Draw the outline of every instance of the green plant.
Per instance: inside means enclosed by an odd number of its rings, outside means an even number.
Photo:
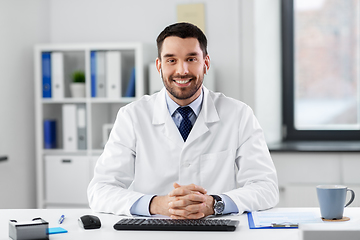
[[[73,83],[85,83],[85,73],[82,71],[75,71],[72,75],[72,79]]]

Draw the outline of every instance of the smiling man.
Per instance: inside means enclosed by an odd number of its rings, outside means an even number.
[[[89,185],[88,192],[90,207],[96,211],[118,214],[151,216],[157,213],[175,218],[184,218],[197,219],[211,215],[238,214],[248,211],[267,209],[276,205],[278,201],[278,189],[276,171],[272,161],[261,129],[251,109],[242,102],[227,97],[220,93],[214,93],[203,86],[204,76],[210,68],[210,58],[207,52],[207,39],[200,29],[190,23],[178,23],[166,27],[157,38],[158,55],[156,65],[165,87],[160,92],[150,96],[146,96],[120,109],[110,136],[103,153],[97,161],[93,179]]]
[[[157,58],[156,63],[157,68],[161,75],[165,87],[171,99],[181,106],[188,105],[200,96],[204,75],[210,67],[210,60],[207,54],[205,56],[200,47],[199,41],[195,38],[182,38],[175,36],[171,36],[164,39],[160,47],[161,51],[160,56]],[[161,39],[162,35],[161,36],[157,39]]]

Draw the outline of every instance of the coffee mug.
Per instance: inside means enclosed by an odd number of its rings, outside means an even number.
[[[318,185],[316,188],[322,218],[332,220],[343,219],[343,214],[344,208],[350,205],[353,201],[355,197],[354,191],[342,185]],[[347,204],[345,204],[346,199],[347,191],[351,191],[351,197]]]

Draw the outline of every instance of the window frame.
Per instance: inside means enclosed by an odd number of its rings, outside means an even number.
[[[282,0],[281,5],[281,17],[282,61],[282,87],[283,131],[283,141],[339,141],[350,140],[348,141],[360,140],[360,130],[299,130],[295,128],[295,118],[294,103],[295,99],[294,82],[295,81],[294,74],[295,62],[294,55],[294,0]]]

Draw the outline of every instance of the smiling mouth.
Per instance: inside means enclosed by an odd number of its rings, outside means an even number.
[[[191,79],[187,79],[185,80],[173,80],[177,83],[180,84],[184,84],[188,83]]]
[[[171,76],[169,79],[173,81],[177,84],[182,86],[186,86],[189,85],[192,80],[196,78],[195,77],[190,75],[186,75],[180,76],[182,75],[178,75],[176,76]]]

